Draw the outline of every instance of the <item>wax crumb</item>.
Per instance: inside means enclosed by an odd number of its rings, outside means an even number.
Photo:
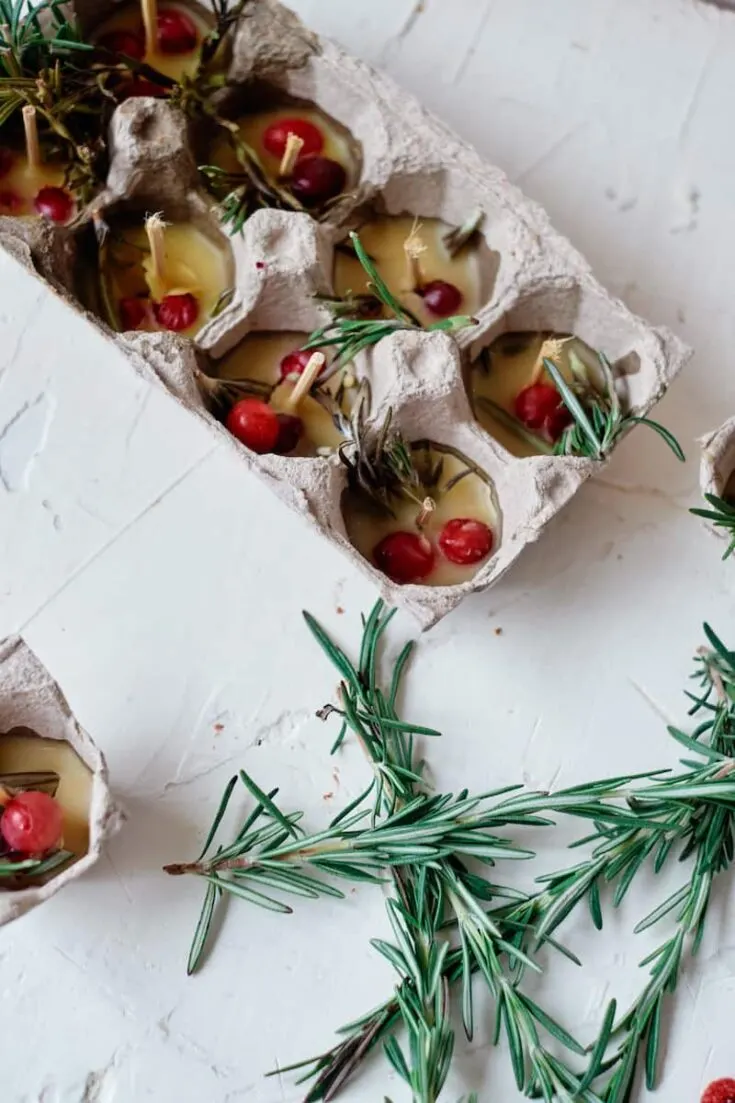
[[[496,627],[493,633],[497,636],[501,636],[503,633],[503,628],[501,627]]]
[[[327,801],[333,799],[334,795],[334,793],[330,791],[323,794],[323,800]]]

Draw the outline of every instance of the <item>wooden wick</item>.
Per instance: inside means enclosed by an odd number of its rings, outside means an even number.
[[[573,337],[561,338],[556,338],[552,337],[544,340],[541,347],[531,375],[531,383],[534,384],[538,383],[545,370],[544,360],[548,359],[558,366],[565,345],[570,341],[574,339]]]
[[[427,251],[427,247],[420,238],[420,221],[416,217],[409,235],[406,239],[403,246],[407,264],[407,272],[410,291],[420,291],[423,287],[425,282],[425,276],[420,263],[420,257]]]
[[[31,170],[36,171],[40,168],[42,163],[36,114],[36,108],[31,105],[25,105],[22,110],[22,114],[25,132],[26,150],[28,165]]]
[[[289,178],[293,173],[294,168],[304,146],[304,140],[293,133],[289,132],[285,148],[279,169],[279,176],[282,178]]]
[[[145,33],[146,57],[156,54],[158,42],[158,21],[157,0],[141,0],[141,10]]]
[[[165,229],[166,224],[160,214],[156,213],[147,218],[145,222],[145,228],[151,254],[153,274],[154,278],[161,284],[165,283],[166,262]]]
[[[318,351],[313,353],[286,403],[288,409],[295,410],[305,396],[310,390],[314,382],[326,364],[326,358],[324,354]]]
[[[417,529],[421,530],[425,526],[431,515],[437,508],[436,502],[430,497],[426,497],[422,504],[421,510],[416,520]]]

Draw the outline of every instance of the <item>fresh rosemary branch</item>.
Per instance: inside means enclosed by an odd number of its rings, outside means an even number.
[[[368,291],[389,313],[390,317],[377,319],[347,316],[344,303],[334,312],[330,322],[313,332],[304,346],[305,350],[332,348],[335,355],[327,370],[320,378],[321,384],[356,358],[358,354],[394,333],[404,330],[422,330],[455,333],[464,328],[477,324],[475,319],[468,316],[456,316],[440,320],[424,328],[416,316],[399,302],[380,275],[374,262],[365,251],[357,234],[353,232],[349,235],[356,255],[368,278]]]
[[[493,810],[496,817],[559,811],[593,820],[596,834],[582,842],[596,844],[590,857],[572,868],[540,879],[544,886],[539,892],[483,914],[510,949],[513,975],[508,975],[491,940],[482,954],[468,948],[468,928],[461,900],[454,899],[451,880],[444,880],[447,904],[451,904],[462,945],[446,954],[444,976],[449,983],[461,982],[464,1026],[472,1034],[470,976],[481,971],[498,1003],[498,1029],[505,1025],[517,1082],[527,1093],[559,1101],[603,1099],[605,1103],[628,1103],[639,1057],[644,1051],[647,1083],[654,1087],[659,1060],[661,1023],[666,996],[674,990],[690,944],[693,953],[700,943],[715,876],[728,868],[733,856],[733,817],[735,813],[735,763],[731,757],[735,741],[735,657],[705,625],[709,648],[699,653],[696,675],[702,690],[692,696],[692,713],[707,713],[691,737],[671,727],[671,737],[706,760],[705,765],[685,760],[687,772],[662,778],[654,774],[608,779],[554,794],[513,794]],[[601,886],[614,884],[613,904],[620,905],[635,877],[649,860],[658,872],[674,852],[681,859],[697,854],[689,881],[641,921],[636,930],[645,930],[675,912],[678,927],[642,965],[653,964],[651,976],[632,1008],[616,1022],[617,1004],[611,1000],[584,1074],[576,1074],[538,1044],[537,1022],[579,1054],[577,1043],[517,988],[525,970],[536,965],[529,957],[545,942],[563,950],[551,936],[580,903],[587,902],[595,925],[602,928]],[[401,1002],[397,997],[344,1029],[345,1040],[307,1066],[307,1078],[316,1077],[307,1100],[331,1099],[356,1071],[367,1053],[390,1037],[401,1017]],[[342,675],[351,667],[343,654],[317,629],[318,637]],[[346,733],[345,723],[355,731],[354,710],[342,709],[343,725],[338,744]],[[608,1077],[603,1089],[593,1087],[604,1074]],[[484,899],[501,895],[493,885]],[[357,735],[370,751],[363,730]],[[409,987],[414,983],[408,974],[402,983]],[[368,652],[373,647],[367,622]],[[611,1041],[616,1049],[607,1056]]]
[[[729,537],[729,543],[722,556],[723,560],[729,558],[735,551],[735,505],[726,498],[711,494],[706,494],[705,498],[711,509],[694,508],[690,509],[691,513],[711,522],[715,528],[721,529]]]
[[[684,462],[685,456],[677,440],[669,430],[652,419],[623,412],[616,388],[611,365],[603,353],[597,353],[604,382],[604,390],[600,390],[590,383],[585,368],[572,352],[568,358],[574,380],[568,384],[552,359],[544,359],[544,366],[559,392],[564,403],[574,419],[574,424],[564,431],[555,447],[555,453],[562,455],[586,456],[599,460],[607,457],[624,434],[636,424],[646,425],[660,436],[680,461]]]
[[[208,883],[205,901],[189,958],[189,973],[198,965],[210,932],[217,895],[228,893],[271,910],[287,913],[293,910],[277,897],[264,894],[261,889],[314,898],[320,895],[342,896],[341,892],[311,874],[327,874],[356,881],[379,882],[384,870],[410,863],[418,867],[433,863],[447,852],[490,862],[505,858],[525,859],[532,855],[487,830],[498,818],[494,810],[481,807],[493,794],[473,798],[466,795],[437,797],[418,795],[371,826],[363,826],[369,810],[363,807],[364,794],[323,831],[307,836],[299,826],[303,813],[284,814],[273,801],[277,791],[265,794],[245,772],[240,770],[239,779],[257,803],[229,845],[219,847],[208,857],[239,778],[231,778],[220,802],[203,852],[195,862],[167,865],[164,870],[171,875],[195,875]],[[438,735],[432,730],[395,721],[395,730],[423,736]]]
[[[415,1093],[421,1078],[420,1052],[416,1050],[417,1027],[416,1000],[428,991],[438,993],[438,980],[432,972],[440,959],[445,979],[461,983],[463,1027],[471,1039],[474,1021],[472,979],[474,972],[481,974],[497,1002],[497,1031],[506,1033],[518,1087],[528,1091],[540,1090],[547,1099],[564,1098],[564,1093],[575,1092],[580,1100],[596,1103],[597,1097],[589,1089],[581,1090],[579,1078],[544,1047],[540,1032],[544,1030],[581,1057],[585,1051],[557,1021],[518,990],[511,971],[524,966],[540,972],[539,966],[517,942],[508,938],[486,906],[488,901],[514,894],[469,870],[465,860],[473,851],[449,851],[424,871],[409,861],[394,873],[400,912],[410,931],[420,933],[425,972],[417,979],[417,954],[410,955],[401,943],[392,959],[401,979],[393,1002],[348,1028],[348,1041],[307,1065],[306,1080],[316,1077],[305,1101],[330,1100],[355,1072],[367,1052],[382,1039],[388,1059],[411,1086],[417,1103],[436,1098]],[[397,727],[396,704],[401,678],[413,646],[407,645],[397,659],[388,689],[381,689],[379,675],[380,643],[393,614],[379,601],[365,623],[359,662],[354,666],[343,651],[334,644],[312,617],[305,613],[309,628],[342,677],[340,708],[330,706],[322,715],[339,714],[343,722],[333,751],[339,748],[349,729],[355,734],[374,770],[374,814],[392,813],[424,790],[421,765],[416,761],[414,734]],[[538,816],[533,804],[546,798],[544,794],[505,797],[482,817],[484,825],[548,826],[552,822]],[[451,1056],[452,1048],[442,1015],[424,1037],[425,1049]],[[592,818],[603,788],[599,785],[589,793],[573,790],[568,801],[573,808],[585,803]],[[401,1056],[392,1032],[399,1021],[408,1029],[410,1061]],[[450,953],[446,928],[450,928],[459,936],[460,948]],[[562,807],[567,799],[559,794],[555,806]],[[428,1016],[421,1023],[426,1032]]]

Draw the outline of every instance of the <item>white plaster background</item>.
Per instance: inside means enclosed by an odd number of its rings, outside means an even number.
[[[263,1080],[265,1070],[325,1049],[337,1027],[385,997],[393,978],[367,942],[386,929],[380,892],[360,889],[345,902],[306,903],[289,919],[232,907],[215,953],[200,977],[187,981],[183,967],[202,892],[196,884],[165,879],[160,866],[192,855],[228,776],[241,765],[317,824],[364,785],[366,770],[354,748],[333,762],[326,757],[332,732],[310,717],[331,696],[336,678],[301,627],[304,604],[353,647],[360,614],[374,599],[369,585],[161,392],[138,380],[106,342],[0,253],[0,636],[20,630],[58,679],[80,719],[107,753],[114,787],[131,819],[94,872],[0,936],[0,1026],[3,1103],[293,1103],[302,1097],[289,1078]],[[312,25],[390,72],[546,206],[555,222],[590,259],[598,276],[639,313],[672,327],[696,348],[696,357],[657,413],[683,440],[690,461],[680,468],[654,436],[638,431],[497,588],[466,603],[422,641],[405,705],[412,716],[447,733],[431,747],[433,770],[444,786],[569,785],[592,775],[668,765],[676,759],[655,709],[683,721],[683,689],[704,618],[734,645],[733,565],[719,563],[719,546],[686,511],[697,498],[697,435],[735,411],[734,339],[735,16],[688,0],[322,0],[293,0]],[[735,967],[734,893],[725,888],[699,961],[683,982],[671,1025],[662,1100],[695,1103],[704,1084],[717,1075],[735,1075],[732,1032]],[[584,973],[556,968],[546,994],[572,1029],[589,1038],[612,990],[625,1002],[641,981],[635,969],[651,943],[628,932],[665,885],[648,883],[602,937],[580,916],[564,932],[588,965]],[[484,1027],[471,1054],[461,1038],[447,1101],[472,1088],[501,1103],[515,1100],[506,1053],[493,1051]],[[366,1103],[406,1094],[376,1061],[344,1098]],[[566,863],[561,844],[578,832],[567,829],[538,841],[546,869]]]

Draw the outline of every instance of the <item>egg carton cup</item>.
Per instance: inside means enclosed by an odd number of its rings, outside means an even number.
[[[723,425],[700,438],[701,455],[700,460],[700,484],[703,495],[711,494],[720,497],[724,497],[728,484],[735,473],[735,415],[726,421]],[[726,539],[726,532],[705,521],[706,527],[720,539]]]
[[[633,414],[647,414],[689,357],[689,350],[668,330],[649,326],[599,286],[584,258],[550,224],[545,212],[395,83],[328,40],[315,36],[275,0],[251,0],[232,35],[229,80],[241,101],[250,89],[266,83],[274,97],[313,103],[353,135],[360,146],[360,183],[320,221],[307,214],[265,209],[251,215],[240,234],[229,237],[198,177],[191,127],[177,109],[160,100],[130,99],[116,110],[109,133],[110,169],[105,187],[79,219],[77,235],[90,234],[92,218],[107,220],[119,210],[161,211],[166,219],[186,219],[231,247],[234,270],[233,294],[228,306],[204,326],[193,344],[171,334],[115,334],[94,316],[88,316],[125,350],[135,371],[158,380],[288,503],[373,579],[388,602],[409,609],[426,628],[436,623],[468,593],[486,589],[500,578],[527,544],[533,542],[601,462],[571,457],[516,458],[504,450],[475,420],[467,395],[468,364],[501,333],[525,328],[573,334],[606,354],[622,375],[619,392]],[[348,539],[341,508],[348,476],[338,457],[296,458],[254,455],[231,436],[209,411],[195,379],[203,356],[219,359],[253,331],[311,331],[330,317],[314,296],[331,294],[334,248],[370,211],[440,219],[456,227],[477,210],[484,212],[478,247],[482,305],[475,325],[459,332],[454,340],[439,332],[399,332],[356,360],[355,375],[369,379],[373,397],[370,418],[376,423],[392,408],[395,425],[408,441],[427,438],[458,449],[485,471],[493,486],[500,519],[495,552],[471,580],[455,586],[395,585],[357,552]],[[19,236],[41,274],[73,294],[73,285],[63,277],[69,267],[67,231],[30,231],[0,219],[0,243]],[[76,7],[83,21],[108,16],[113,6],[80,0]]]
[[[90,737],[78,724],[60,688],[34,653],[20,637],[10,637],[0,643],[0,740],[18,729],[28,730],[42,738],[62,741],[68,743],[90,771],[92,778],[89,818],[89,848],[86,854],[39,886],[5,892],[0,890],[0,926],[10,922],[48,899],[69,883],[84,874],[98,859],[106,840],[119,829],[124,817],[109,791],[106,763],[103,756]]]

